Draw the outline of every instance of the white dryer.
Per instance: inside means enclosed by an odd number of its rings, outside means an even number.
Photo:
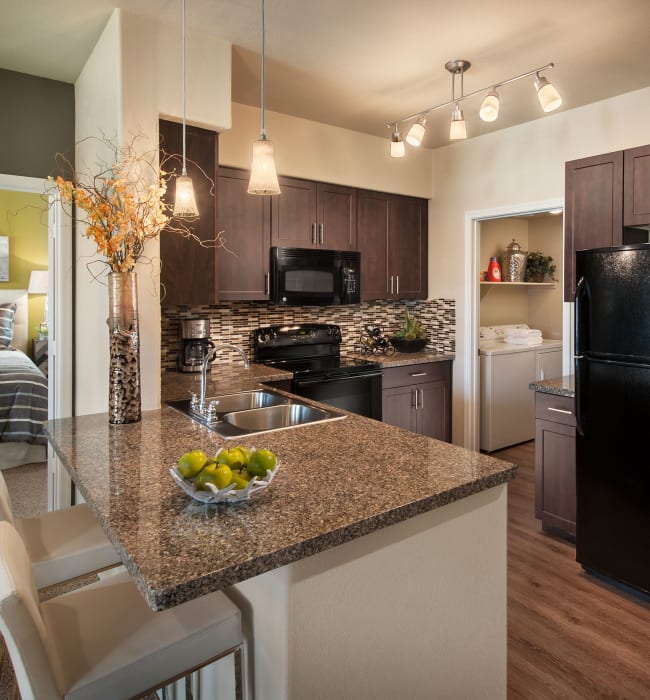
[[[505,325],[481,327],[479,343],[480,371],[481,449],[489,452],[533,439],[535,434],[534,392],[529,389],[529,384],[534,381],[559,377],[562,373],[562,341],[543,339],[538,345],[517,345],[504,342],[507,330],[512,328],[527,329],[527,324],[505,324]]]

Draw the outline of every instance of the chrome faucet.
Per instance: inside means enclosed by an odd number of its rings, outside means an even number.
[[[249,362],[245,353],[240,347],[230,344],[221,344],[209,349],[204,359],[201,367],[200,384],[200,394],[198,398],[198,406],[195,407],[202,415],[205,411],[205,399],[207,380],[207,370],[210,363],[216,356],[217,352],[221,349],[230,349],[239,353],[243,359],[244,369],[249,369]]]

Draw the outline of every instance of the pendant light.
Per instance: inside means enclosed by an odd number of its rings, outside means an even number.
[[[456,100],[455,93],[455,79],[457,74],[460,74],[461,82],[460,98],[455,104],[450,125],[449,136],[450,140],[462,140],[467,138],[467,130],[463,112],[460,107],[459,103],[463,98],[463,78],[464,72],[470,68],[471,62],[461,59],[446,62],[445,67],[452,75],[452,100]]]
[[[199,214],[196,203],[192,179],[187,175],[186,166],[186,100],[185,77],[186,73],[185,68],[185,37],[186,33],[185,24],[185,0],[182,0],[182,100],[183,104],[182,137],[182,169],[181,176],[176,178],[176,193],[173,214],[176,217],[186,218],[197,217]]]
[[[265,85],[265,31],[264,0],[261,0],[261,123],[260,138],[253,143],[253,153],[250,178],[247,193],[259,195],[266,195],[281,194],[275,166],[273,143],[266,138],[264,119],[265,109],[264,105]]]
[[[450,140],[461,140],[467,138],[466,122],[465,121],[463,112],[460,108],[459,104],[457,103],[452,113],[452,119],[450,123],[450,129],[449,136]]]

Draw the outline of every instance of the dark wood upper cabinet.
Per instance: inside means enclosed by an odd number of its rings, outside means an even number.
[[[571,161],[565,164],[565,226],[564,297],[565,301],[573,301],[575,297],[575,251],[583,249],[618,245],[622,243],[623,218],[622,214],[623,200],[623,151]]]
[[[270,197],[247,194],[247,190],[250,172],[234,168],[220,167],[218,173],[219,228],[224,240],[224,246],[217,251],[219,288],[218,295],[220,300],[269,300],[270,230]]]
[[[338,250],[356,250],[356,190],[353,188],[281,176],[279,180],[281,194],[272,197],[272,245],[284,247],[315,248],[324,248]]]
[[[428,200],[410,197],[360,190],[357,194],[357,232],[362,264],[361,287],[363,300],[382,299],[403,299],[426,298],[428,292],[427,257],[428,215]]]
[[[644,230],[650,223],[650,144],[639,147],[567,162],[565,166],[565,262],[564,295],[565,301],[573,301],[575,296],[575,254],[576,250],[620,245],[633,242],[648,242],[648,233]]]
[[[166,306],[216,304],[218,282],[216,248],[204,247],[198,242],[169,231],[163,231],[160,237],[161,277],[161,304]],[[218,154],[218,137],[216,132],[191,126],[186,126],[186,146],[187,172],[193,181],[199,217],[196,221],[187,222],[188,226],[198,238],[206,243],[215,239],[218,232],[218,212],[216,190]],[[182,125],[160,119],[159,126],[161,151],[175,156],[165,166],[168,171],[173,168],[180,174],[182,166]],[[174,202],[175,188],[172,183],[167,193],[170,202]]]
[[[650,224],[650,145],[644,146],[624,151],[624,201],[623,222],[624,226],[644,226]]]

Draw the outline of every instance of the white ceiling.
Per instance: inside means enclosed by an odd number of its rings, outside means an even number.
[[[465,94],[552,62],[557,66],[546,74],[565,98],[561,109],[569,109],[650,85],[650,0],[464,0],[455,4],[437,0],[266,0],[266,108],[371,134],[389,135],[385,123],[450,100],[452,79],[443,66],[450,59],[464,58],[473,64],[464,79]],[[119,5],[140,15],[180,24],[181,0],[70,0],[4,2],[0,6],[0,67],[73,83],[113,8]],[[258,0],[187,0],[187,24],[233,42],[233,101],[259,106],[259,67],[260,13]],[[477,117],[480,96],[463,103],[470,137],[544,116],[535,97],[531,78],[501,88],[501,115],[496,123],[484,124]],[[433,147],[447,143],[450,108],[432,113],[424,145]]]

